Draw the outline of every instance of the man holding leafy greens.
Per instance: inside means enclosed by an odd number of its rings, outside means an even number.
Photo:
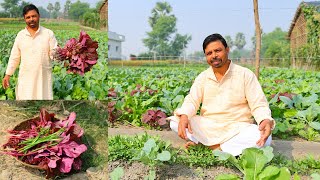
[[[211,34],[203,41],[203,48],[207,61],[210,66],[207,70],[203,71],[195,80],[181,107],[176,110],[173,116],[169,117],[171,129],[178,133],[179,137],[189,141],[184,145],[187,147],[200,143],[212,149],[219,149],[235,156],[241,154],[242,150],[251,147],[262,147],[271,143],[271,131],[275,124],[274,120],[271,116],[271,112],[269,108],[268,102],[254,73],[248,69],[232,63],[228,58],[229,48],[224,38],[219,34]],[[201,103],[201,107],[200,116],[196,115]],[[255,120],[258,125],[254,124]]]
[[[53,32],[50,30],[39,25],[40,14],[38,9],[34,4],[29,4],[23,8],[23,16],[27,27],[19,32],[15,40],[11,53],[6,71],[6,75],[3,79],[2,84],[5,89],[9,87],[10,76],[13,75],[20,62],[18,80],[16,90],[16,100],[53,100],[52,79],[52,64],[51,60],[53,55],[53,51],[57,46],[57,42]]]

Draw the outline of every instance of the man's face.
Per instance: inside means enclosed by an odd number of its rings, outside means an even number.
[[[24,16],[25,21],[28,27],[32,28],[36,28],[39,27],[39,19],[40,17],[36,10],[31,10],[27,12]]]
[[[219,41],[216,41],[209,43],[205,49],[205,54],[207,61],[209,65],[215,68],[219,68],[224,66],[227,63],[228,59],[229,47],[225,48],[221,41],[217,40]]]

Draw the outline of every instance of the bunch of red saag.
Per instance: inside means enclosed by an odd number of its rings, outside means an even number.
[[[28,164],[37,166],[39,168],[47,171],[47,177],[51,177],[61,173],[69,173],[71,169],[80,170],[82,163],[80,156],[87,149],[86,145],[81,143],[81,137],[85,131],[75,122],[76,115],[73,111],[66,119],[62,120],[55,118],[55,114],[50,114],[44,109],[40,109],[40,116],[29,121],[29,126],[22,130],[9,130],[10,135],[8,142],[3,145],[6,154],[16,157],[23,162]]]
[[[98,52],[97,54],[98,43],[97,41],[93,41],[89,35],[83,31],[81,31],[80,34],[79,40],[72,38],[66,42],[64,48],[62,48],[58,47],[56,51],[55,57],[57,60],[64,61],[68,61],[68,72],[71,72],[76,73],[82,75],[87,72],[92,68],[92,66],[96,64],[98,59]]]

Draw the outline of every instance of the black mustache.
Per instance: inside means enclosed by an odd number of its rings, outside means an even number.
[[[214,58],[210,60],[211,63],[215,61],[222,61],[222,59],[218,58]]]

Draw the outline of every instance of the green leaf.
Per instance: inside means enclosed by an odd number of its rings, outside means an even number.
[[[124,169],[122,167],[118,167],[114,169],[110,174],[110,176],[111,180],[120,180],[121,178],[122,176],[123,178],[124,173]]]
[[[224,161],[228,160],[232,155],[228,153],[220,151],[221,150],[213,150],[213,155],[218,157],[219,160]]]
[[[144,108],[145,107],[149,105],[155,101],[156,101],[157,97],[158,96],[155,96],[151,97],[151,98],[147,100],[142,102],[141,104]]]
[[[279,99],[286,104],[289,108],[293,108],[293,101],[289,98],[285,96],[280,96]]]
[[[268,157],[263,154],[264,153],[262,150],[255,148],[248,148],[244,150],[242,155],[241,158],[240,163],[242,166],[245,172],[245,176],[249,176],[247,179],[255,178],[262,170],[268,161]]]
[[[171,157],[171,156],[169,151],[163,151],[157,155],[157,160],[159,160],[163,162],[165,161],[169,161]]]
[[[215,179],[216,180],[240,180],[240,179],[237,175],[233,174],[220,174],[222,175],[218,175]]]
[[[271,146],[267,146],[261,149],[263,152],[263,153],[267,158],[267,162],[269,162],[273,159],[274,155],[273,152],[273,148]]]
[[[267,166],[258,176],[259,180],[272,180],[274,179],[274,175],[275,177],[280,171],[281,170],[277,167],[273,166]]]
[[[144,145],[143,149],[142,150],[148,154],[151,152],[152,148],[154,148],[156,145],[155,140],[152,138],[148,139],[148,140]]]
[[[284,113],[284,117],[286,118],[290,118],[295,116],[298,112],[296,109],[286,109],[286,111]]]
[[[318,122],[312,121],[314,122],[310,122],[309,125],[313,128],[317,130],[320,130],[320,123]]]
[[[293,180],[301,180],[300,176],[296,173],[295,173],[293,177]]]
[[[312,94],[311,96],[307,97],[304,98],[302,103],[304,107],[308,106],[312,106],[310,105],[315,104],[318,99],[318,95],[316,94]]]
[[[310,175],[312,178],[312,180],[319,180],[320,178],[320,174],[316,173],[314,173]]]
[[[184,98],[184,96],[183,95],[179,95],[175,97],[172,101],[173,105],[177,107],[174,108],[178,108],[182,105]]]
[[[6,96],[4,95],[2,96],[0,96],[0,100],[6,100]]]
[[[88,99],[91,100],[91,101],[96,99],[94,92],[90,90],[89,92],[89,96]]]
[[[269,104],[272,104],[277,102],[279,95],[279,93],[277,93],[269,102]]]
[[[275,178],[275,179],[284,180],[289,180],[291,179],[291,175],[290,172],[287,167],[282,167],[280,168],[280,172]]]

